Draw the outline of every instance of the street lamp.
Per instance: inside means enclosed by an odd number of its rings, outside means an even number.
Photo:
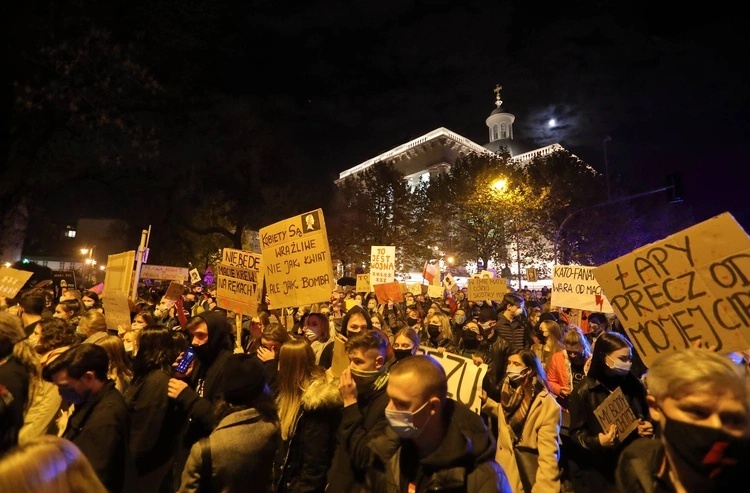
[[[518,289],[522,290],[522,277],[520,251],[520,229],[516,220],[511,220],[514,224],[515,232],[516,250],[518,277]],[[503,194],[507,192],[509,183],[507,179],[502,177],[493,182],[491,185],[491,189],[499,194]]]
[[[93,253],[95,246],[88,248],[81,248],[80,251],[81,254],[88,257],[85,260],[86,269],[83,275],[85,283],[88,279],[93,268],[96,264],[96,260],[93,259]]]

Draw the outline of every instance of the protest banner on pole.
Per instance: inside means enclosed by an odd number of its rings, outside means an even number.
[[[136,251],[128,251],[121,253],[108,255],[108,258],[104,283],[104,293],[111,291],[118,291],[130,293],[131,284],[133,279],[135,256]]]
[[[0,268],[0,296],[8,298],[12,298],[16,296],[28,280],[33,274],[32,272],[15,269],[4,266]]]
[[[533,267],[529,267],[527,268],[526,269],[526,277],[528,282],[533,283],[537,283],[538,279],[537,269]]]
[[[468,278],[468,292],[467,297],[469,301],[501,301],[508,290],[506,280],[502,278],[481,277]]]
[[[395,246],[371,246],[370,272],[369,273],[371,286],[393,282],[395,279]]]
[[[191,284],[195,284],[200,283],[202,279],[199,272],[197,269],[198,268],[194,268],[189,271],[190,281]]]
[[[632,343],[648,367],[659,354],[693,346],[696,340],[714,347],[722,354],[750,348],[750,319],[748,315],[750,275],[750,238],[730,213],[724,213],[672,235],[664,239],[639,248],[630,253],[594,269],[595,278],[602,287]]]
[[[420,346],[418,352],[432,356],[443,366],[447,377],[448,391],[448,397],[461,402],[470,407],[475,413],[480,414],[482,405],[481,400],[482,381],[488,369],[488,364],[476,365],[472,359],[463,357],[449,352],[439,353],[438,349]]]
[[[328,241],[322,209],[316,209],[260,229],[261,246],[264,262],[267,292],[270,301],[269,308],[277,308],[307,305],[329,300],[331,292],[336,288],[333,272]]]
[[[128,300],[129,293],[126,291],[111,290],[103,292],[102,301],[107,328],[113,330],[118,329],[121,325],[130,328],[131,324],[131,315],[130,306]]]
[[[627,436],[638,427],[639,419],[634,413],[623,393],[619,386],[593,411],[596,417],[605,433],[607,433],[611,425],[616,425],[619,439],[624,441]]]
[[[444,296],[445,288],[441,285],[428,285],[427,290],[427,296],[432,299],[442,299]]]
[[[594,275],[594,267],[588,266],[566,265],[554,265],[553,270],[553,280],[551,293],[551,304],[556,307],[573,308],[594,312],[613,313],[613,310]]]
[[[218,307],[251,316],[256,316],[261,299],[263,281],[262,256],[253,252],[228,248],[223,248],[222,253],[222,261],[214,267],[217,273],[216,284],[217,290],[216,295]]]
[[[357,274],[355,292],[371,292],[370,276],[369,274]]]
[[[187,268],[179,267],[165,266],[146,264],[142,264],[140,279],[163,280],[184,282],[189,279],[189,272]]]

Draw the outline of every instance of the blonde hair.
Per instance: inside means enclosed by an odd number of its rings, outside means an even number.
[[[42,435],[14,448],[0,459],[0,491],[18,493],[40,493],[44,492],[65,493],[107,493],[106,489],[95,473],[90,463],[77,446],[69,440],[52,435]]]
[[[450,317],[441,311],[439,310],[427,319],[427,324],[429,324],[431,319],[435,317],[439,318],[440,326],[440,332],[445,340],[453,340]]]
[[[81,315],[78,324],[78,331],[84,333],[87,337],[98,332],[107,332],[107,326],[105,316],[100,312],[96,310],[89,310]]]
[[[98,340],[94,343],[104,348],[108,354],[109,362],[108,377],[115,381],[117,389],[124,393],[132,378],[133,374],[132,370],[126,361],[126,355],[123,341],[120,337],[113,335],[108,335]]]
[[[294,432],[294,426],[299,409],[302,395],[312,381],[318,378],[325,378],[324,370],[315,364],[315,354],[308,342],[301,339],[292,339],[282,346],[279,354],[278,373],[278,396],[276,400],[280,424],[282,439],[286,441]]]

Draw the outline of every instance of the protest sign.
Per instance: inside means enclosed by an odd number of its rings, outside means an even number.
[[[32,275],[32,272],[15,269],[8,267],[2,267],[0,270],[0,296],[11,298],[15,297]]]
[[[477,277],[468,279],[468,293],[467,297],[469,301],[485,301],[489,300],[496,301],[502,300],[507,291],[507,283],[505,279],[501,278],[496,279],[485,277]]]
[[[602,287],[627,334],[647,366],[660,354],[692,346],[697,340],[716,347],[717,352],[724,353],[750,348],[750,313],[748,309],[750,297],[750,238],[730,213],[724,213],[618,258],[595,269],[593,274]]]
[[[538,281],[538,277],[536,268],[530,267],[526,269],[526,275],[527,281],[531,283],[535,283]]]
[[[75,271],[53,271],[53,286],[55,286],[55,292],[60,294],[61,288],[74,289],[76,285]]]
[[[447,291],[452,292],[454,293],[458,291],[458,287],[456,282],[452,275],[450,273],[446,273],[443,280],[443,285]]]
[[[386,304],[390,301],[399,302],[403,302],[404,299],[399,282],[395,281],[389,283],[373,285],[374,291],[376,295],[378,302],[382,304]]]
[[[557,307],[574,308],[595,312],[612,313],[613,309],[608,301],[594,275],[594,267],[571,265],[554,265],[553,270],[553,277],[551,301],[552,305]]]
[[[214,267],[217,273],[216,284],[217,306],[239,313],[251,316],[256,316],[261,299],[262,285],[263,281],[262,256],[256,253],[237,249],[223,248],[222,253],[222,261]]]
[[[140,279],[164,280],[184,282],[189,279],[189,272],[187,268],[178,267],[143,264],[141,268]]]
[[[402,282],[399,282],[399,284],[402,295],[408,292],[408,289],[406,283]]]
[[[494,279],[495,277],[495,272],[493,271],[487,270],[483,270],[479,275],[480,278]]]
[[[329,300],[331,291],[336,288],[333,272],[328,241],[322,209],[316,209],[260,229],[261,246],[264,262],[267,292],[271,308],[308,305]]]
[[[108,328],[113,330],[118,329],[121,324],[129,328],[131,325],[131,313],[128,298],[128,292],[115,290],[110,291],[104,291],[102,295],[102,303],[104,310],[105,320]]]
[[[395,280],[395,246],[371,246],[370,277],[370,285],[391,283]]]
[[[361,306],[361,302],[360,302],[355,299],[347,298],[343,301],[345,301],[345,305],[346,311],[350,310],[352,308],[357,305]]]
[[[619,386],[593,411],[600,424],[606,434],[612,424],[616,425],[619,439],[624,440],[631,432],[637,428],[639,419],[634,413],[623,393]]]
[[[444,294],[445,288],[441,285],[428,285],[427,290],[427,296],[432,299],[438,299],[438,298],[442,299]]]
[[[416,296],[422,294],[422,286],[423,285],[414,283],[415,284],[409,284],[407,287],[408,292],[411,293]]]
[[[108,255],[104,286],[104,292],[118,291],[122,292],[129,293],[133,276],[135,257],[135,251],[129,251],[121,253]]]
[[[348,355],[345,349],[346,338],[337,333],[333,338],[333,343],[332,363],[330,369],[331,376],[338,378],[341,374],[350,364]]]
[[[370,274],[357,274],[356,284],[355,291],[358,292],[371,292],[370,279]]]
[[[202,279],[201,278],[200,274],[196,267],[194,268],[189,271],[190,281],[191,284],[195,284],[200,283]]]
[[[488,368],[487,364],[476,365],[472,359],[447,352],[440,354],[437,349],[420,346],[419,352],[434,357],[444,368],[448,382],[448,397],[461,402],[470,407],[475,413],[480,414],[482,406],[480,396],[482,388],[482,382]]]
[[[163,297],[168,300],[175,301],[181,297],[184,291],[184,285],[180,282],[176,281],[172,281]]]

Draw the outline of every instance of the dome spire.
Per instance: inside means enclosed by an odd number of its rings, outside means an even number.
[[[501,95],[500,93],[502,89],[502,86],[498,84],[497,83],[493,91],[495,93],[496,97],[495,104],[497,108],[500,108],[503,102],[501,99]]]

